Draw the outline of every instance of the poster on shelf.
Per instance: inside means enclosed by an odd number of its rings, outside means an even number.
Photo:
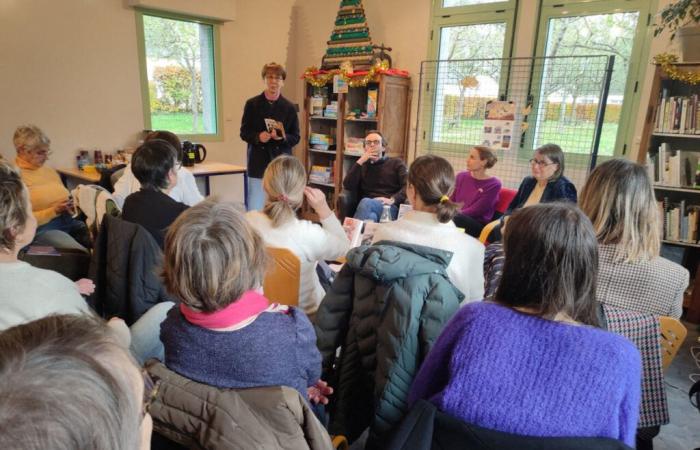
[[[489,147],[495,150],[507,150],[511,148],[513,134],[515,127],[516,103],[513,101],[489,101],[486,105],[485,118],[483,128],[483,132],[482,145]]]
[[[341,76],[337,74],[333,76],[333,93],[348,93],[348,84],[346,80]]]

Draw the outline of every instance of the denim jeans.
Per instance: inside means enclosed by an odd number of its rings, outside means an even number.
[[[38,237],[44,233],[50,231],[60,231],[68,234],[79,243],[82,247],[90,247],[90,240],[87,225],[83,222],[74,218],[67,214],[60,214],[47,223],[38,227],[37,226],[36,235]],[[63,248],[56,245],[53,245],[58,248]]]
[[[247,207],[248,211],[258,211],[263,209],[265,200],[265,195],[262,183],[262,179],[258,178],[248,177],[248,190]]]
[[[167,301],[156,304],[145,313],[130,327],[131,339],[131,352],[141,366],[147,360],[151,358],[156,358],[164,362],[164,348],[160,338],[160,325],[165,319],[169,310],[175,305],[173,302]]]
[[[383,204],[380,200],[364,197],[359,203],[355,212],[354,217],[355,219],[364,220],[369,220],[375,222],[379,222],[383,209]],[[392,220],[396,220],[398,213],[398,205],[394,204],[390,206],[390,214]]]

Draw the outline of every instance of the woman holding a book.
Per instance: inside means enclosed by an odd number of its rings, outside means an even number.
[[[689,280],[688,269],[659,256],[660,248],[659,214],[652,187],[644,167],[625,159],[613,159],[597,166],[590,175],[581,193],[580,206],[592,221],[599,244],[600,266],[598,280],[597,298],[599,302],[621,308],[646,313],[680,318],[682,311],[683,294]]]
[[[325,260],[333,260],[345,255],[349,249],[350,243],[342,226],[327,204],[325,196],[320,190],[306,186],[306,173],[300,161],[295,157],[284,155],[276,158],[267,167],[263,176],[263,188],[265,192],[265,205],[262,211],[250,211],[245,215],[248,221],[256,231],[260,233],[267,246],[286,248],[299,257],[301,264],[301,273],[299,299],[299,306],[306,313],[312,315],[317,309],[325,293],[316,272],[317,264]],[[295,213],[301,206],[305,197],[318,216],[321,227],[307,220],[298,219]]]

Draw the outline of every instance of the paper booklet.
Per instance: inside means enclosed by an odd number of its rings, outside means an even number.
[[[346,217],[343,222],[343,227],[349,240],[352,247],[356,247],[360,245],[362,241],[362,235],[363,221],[361,220],[349,217]]]

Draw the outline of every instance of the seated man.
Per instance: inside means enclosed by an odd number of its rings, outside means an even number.
[[[390,211],[392,220],[396,219],[398,214],[398,206],[406,200],[407,165],[399,158],[391,158],[384,156],[388,142],[379,131],[372,130],[367,132],[364,143],[365,152],[349,170],[343,183],[345,189],[353,192],[359,201],[354,217],[357,219],[378,222],[381,216],[384,205],[390,205]]]
[[[193,206],[204,199],[198,188],[193,174],[187,168],[179,167],[177,171],[178,182],[168,194],[173,199],[189,206]],[[126,197],[140,189],[140,184],[133,173],[131,165],[127,165],[124,169],[123,173],[114,186],[113,196],[119,207],[123,208]],[[179,139],[174,133],[167,131],[153,131],[147,134],[143,142],[145,142],[155,139],[161,139],[166,141],[174,147],[178,155],[178,161],[181,161],[182,149],[182,145]]]
[[[125,200],[122,215],[124,220],[141,225],[151,233],[160,247],[163,248],[165,234],[167,229],[188,206],[173,199],[168,195],[177,183],[177,172],[179,164],[177,160],[177,153],[171,144],[163,140],[156,139],[145,142],[137,149],[132,158],[132,170],[141,187],[139,191],[129,195]]]
[[[90,239],[86,224],[72,217],[73,203],[69,196],[69,192],[63,184],[59,175],[54,169],[44,166],[50,155],[50,140],[41,129],[34,125],[26,125],[16,128],[13,138],[13,143],[17,152],[17,156],[15,162],[21,173],[22,180],[29,190],[32,211],[38,223],[36,234],[38,243],[45,245],[51,245],[58,248],[73,248],[82,249],[90,246]],[[51,239],[42,239],[42,235],[50,230]]]
[[[150,447],[152,422],[144,399],[150,399],[155,391],[152,380],[142,376],[119,337],[100,319],[86,315],[55,315],[17,326],[0,333],[0,422],[0,449],[18,449],[130,450]]]

